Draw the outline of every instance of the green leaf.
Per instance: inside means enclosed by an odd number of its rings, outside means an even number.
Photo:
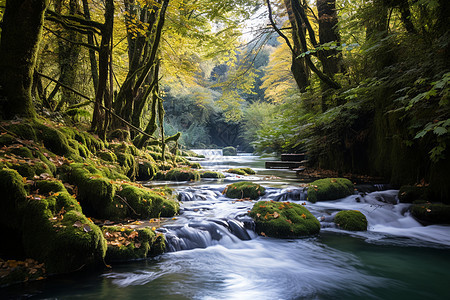
[[[436,127],[433,131],[436,135],[440,136],[445,134],[449,131],[446,128],[442,127]]]

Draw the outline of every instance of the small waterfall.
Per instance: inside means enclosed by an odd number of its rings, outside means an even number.
[[[208,158],[217,157],[221,157],[223,156],[223,152],[222,149],[194,149],[190,150],[192,151],[199,155],[202,155]]]
[[[251,239],[250,235],[242,222],[232,219],[207,219],[209,220],[196,221],[183,225],[174,225],[161,228],[160,231],[165,234],[166,244],[169,252],[194,249],[199,248],[205,248],[211,246],[220,244],[225,245],[238,243],[243,240],[249,240]]]

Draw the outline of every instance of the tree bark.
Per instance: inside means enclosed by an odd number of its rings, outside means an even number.
[[[33,106],[32,95],[31,91],[33,82],[33,74],[36,62],[39,44],[43,25],[44,13],[48,6],[49,0],[7,0],[3,21],[0,46],[0,105],[5,118],[13,118],[14,116],[35,118],[35,110]]]
[[[338,21],[335,4],[335,0],[317,0],[317,6],[319,22],[319,43],[324,44],[330,42],[336,42],[338,46],[340,43],[340,37],[337,26]],[[323,68],[323,72],[329,76],[332,76],[337,73],[341,72],[342,60],[342,56],[338,51],[334,50],[323,50],[319,52],[319,58],[322,63]]]
[[[103,101],[108,95],[105,96],[105,92],[107,87],[108,71],[110,51],[110,42],[112,35],[113,30],[114,8],[114,0],[107,0],[105,10],[105,24],[104,28],[102,32],[102,37],[99,54],[99,82],[97,87],[93,117],[91,125],[91,130],[99,134],[104,138],[105,134],[106,134],[104,126],[105,119],[105,115],[101,108]],[[108,108],[108,103],[104,106]]]
[[[98,69],[96,55],[94,50],[93,49],[89,49],[89,54],[91,71],[94,89],[95,91],[97,88],[99,79],[98,78]],[[84,15],[87,20],[91,20],[90,13],[89,5],[87,0],[83,0],[83,5]],[[94,43],[94,37],[93,33],[88,33],[87,37],[89,46],[90,45],[95,46]]]

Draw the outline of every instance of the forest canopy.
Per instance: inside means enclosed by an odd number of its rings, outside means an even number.
[[[126,131],[138,148],[159,139],[164,149],[165,142],[176,141],[187,148],[237,146],[239,150],[263,153],[308,153],[309,163],[316,167],[381,176],[398,183],[423,181],[439,186],[446,179],[445,171],[449,164],[448,149],[450,125],[449,104],[449,3],[445,0],[309,0],[251,0],[229,1],[203,0],[18,0],[0,1],[2,24],[0,54],[0,102],[3,118],[45,116],[93,131],[104,139],[113,132]]]

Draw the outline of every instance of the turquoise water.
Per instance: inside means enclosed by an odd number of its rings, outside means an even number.
[[[382,191],[363,196],[357,195],[334,201],[315,204],[307,203],[306,207],[322,221],[323,228],[318,236],[304,239],[278,239],[259,237],[249,230],[250,240],[240,240],[225,230],[217,241],[209,233],[188,225],[217,218],[232,219],[243,215],[252,206],[253,202],[235,202],[222,196],[220,192],[228,182],[245,179],[241,177],[229,177],[224,181],[204,181],[200,183],[186,183],[174,185],[180,193],[190,193],[194,200],[182,203],[183,213],[177,220],[166,222],[167,234],[187,230],[189,238],[199,239],[206,244],[200,248],[167,253],[155,259],[114,265],[112,269],[74,274],[0,290],[0,298],[65,299],[326,299],[450,299],[450,228],[446,226],[435,226],[423,227],[407,214],[407,205],[390,203],[397,191]],[[283,171],[263,170],[263,161],[256,157],[246,156],[226,159],[219,157],[202,162],[205,168],[223,170],[236,165],[251,166],[259,172],[251,180],[257,180],[268,189],[267,200],[299,187],[293,171]],[[368,216],[369,230],[364,233],[351,233],[334,228],[327,220],[335,212],[342,209],[358,209]],[[275,173],[279,178],[267,177]]]

